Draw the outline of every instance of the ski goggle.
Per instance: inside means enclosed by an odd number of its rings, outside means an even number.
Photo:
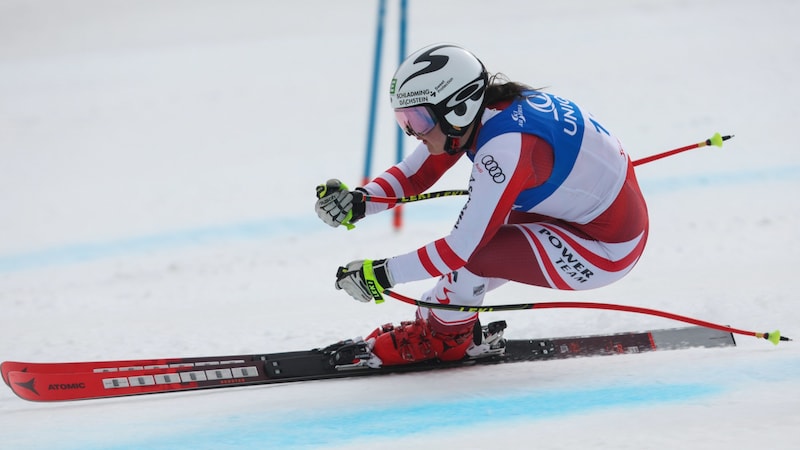
[[[436,118],[426,106],[416,106],[404,108],[394,110],[396,120],[398,124],[405,133],[410,136],[420,137],[432,131],[437,123]]]

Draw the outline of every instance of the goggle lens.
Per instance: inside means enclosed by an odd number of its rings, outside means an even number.
[[[397,123],[406,134],[410,136],[420,137],[431,132],[437,123],[436,119],[427,107],[423,106],[417,106],[413,107],[396,109],[394,111]]]

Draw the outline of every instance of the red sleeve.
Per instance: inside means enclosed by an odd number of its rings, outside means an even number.
[[[374,179],[364,187],[370,194],[394,197],[399,197],[419,194],[424,192],[428,189],[451,167],[456,163],[463,153],[455,155],[442,154],[438,155],[431,155],[424,144],[420,144],[416,149],[399,163],[393,166]]]

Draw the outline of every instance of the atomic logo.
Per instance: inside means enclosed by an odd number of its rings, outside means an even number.
[[[35,378],[31,378],[29,381],[23,382],[16,382],[15,384],[18,386],[28,390],[32,392],[36,395],[39,396],[39,394],[36,389],[35,386]]]

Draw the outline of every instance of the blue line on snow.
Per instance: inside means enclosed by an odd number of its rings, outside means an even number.
[[[639,179],[640,183],[645,196],[669,193],[688,189],[727,186],[763,182],[800,181],[800,166],[786,166],[725,173],[719,173],[681,177],[668,178],[657,180]]]
[[[256,417],[238,416],[238,422],[226,426],[217,421],[212,425],[197,424],[199,430],[185,431],[180,434],[135,442],[113,448],[120,450],[138,448],[161,449],[184,448],[217,448],[222,444],[231,448],[309,448],[327,445],[343,445],[353,441],[375,439],[388,442],[393,439],[474,427],[522,421],[542,420],[605,409],[688,401],[720,393],[724,389],[718,386],[701,384],[661,384],[653,385],[605,387],[592,389],[539,391],[511,396],[444,400],[436,402],[388,406],[383,408],[348,411],[346,407],[336,411],[317,412],[306,410],[288,415],[280,412],[261,414]]]
[[[14,272],[50,266],[66,265],[91,261],[117,256],[169,249],[212,244],[229,240],[274,238],[300,232],[305,233],[320,229],[318,221],[314,215],[310,213],[301,217],[291,218],[274,218],[258,221],[203,228],[188,229],[104,242],[82,243],[51,248],[19,254],[0,255],[0,273]],[[726,173],[670,178],[658,180],[641,180],[642,188],[646,195],[659,195],[692,188],[715,187],[769,181],[797,181],[800,177],[800,166],[789,166],[784,167]],[[420,212],[425,211],[424,218],[428,220],[438,220],[445,219],[441,208],[425,207],[423,203],[414,208]]]
[[[312,225],[319,225],[306,218],[273,218],[273,219],[220,226],[181,230],[111,241],[75,244],[13,255],[0,255],[0,273],[12,272],[49,266],[74,264],[123,255],[178,248],[205,245],[222,241],[255,239],[285,235],[295,232],[307,232],[312,230]]]

